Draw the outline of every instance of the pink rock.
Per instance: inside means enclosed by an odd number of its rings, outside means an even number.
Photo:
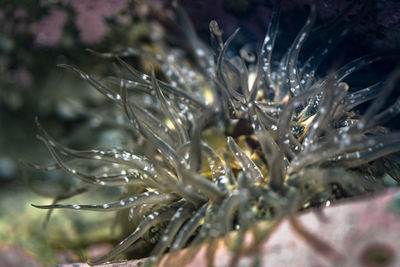
[[[35,259],[21,248],[21,247],[16,246],[0,245],[0,266],[9,267],[19,267],[24,266],[37,267],[41,267],[42,265],[38,263],[36,259]]]
[[[207,266],[206,254],[214,250],[214,267],[230,266],[233,260],[237,266],[268,266],[339,266],[343,267],[362,266],[400,266],[398,251],[400,251],[400,190],[389,190],[377,196],[367,196],[349,201],[344,201],[321,210],[314,209],[297,216],[292,220],[286,219],[279,223],[269,237],[262,242],[258,253],[250,252],[241,254],[237,260],[222,239],[218,240],[214,249],[207,250],[207,245],[183,250],[177,253],[164,256],[159,266],[183,265],[196,267]],[[143,260],[136,260],[123,262],[114,262],[100,266],[107,267],[140,266]],[[253,241],[252,233],[247,233],[244,241],[245,247]],[[184,257],[188,258],[187,262],[183,261]],[[82,263],[81,267],[87,266]]]

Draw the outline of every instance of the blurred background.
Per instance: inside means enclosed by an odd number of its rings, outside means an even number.
[[[45,228],[46,211],[34,209],[30,204],[50,204],[55,197],[74,191],[82,185],[61,171],[46,172],[25,166],[31,164],[50,165],[54,163],[44,145],[36,138],[37,130],[34,122],[36,115],[47,131],[61,143],[76,148],[85,149],[97,147],[122,147],[130,140],[127,132],[103,120],[100,111],[113,110],[112,104],[75,75],[55,65],[64,63],[76,66],[88,73],[108,75],[114,71],[111,60],[102,59],[88,52],[86,48],[101,52],[120,51],[128,47],[151,47],[156,51],[159,42],[178,47],[184,54],[187,43],[182,36],[182,27],[176,23],[174,11],[170,1],[108,0],[7,0],[0,3],[0,267],[5,262],[14,262],[18,266],[17,258],[25,258],[27,266],[57,264],[81,261],[110,247],[114,240],[112,233],[114,214],[65,211],[56,211]],[[213,19],[217,20],[224,31],[225,39],[237,28],[242,28],[227,54],[235,55],[243,48],[255,52],[264,38],[272,8],[277,0],[181,0],[180,4],[184,7],[201,39],[209,44],[208,22]],[[332,66],[345,63],[359,56],[376,51],[400,48],[400,2],[393,0],[375,0],[367,13],[340,44],[322,69],[326,71]],[[281,51],[285,51],[307,17],[311,0],[288,1],[282,3],[281,32],[278,37]],[[317,25],[332,19],[347,7],[351,1],[341,0],[336,1],[322,0],[317,3],[318,15]],[[89,197],[84,195],[69,199],[68,203],[96,203],[96,201],[115,200],[119,193],[116,189],[99,191]],[[375,64],[366,71],[372,76],[385,76],[390,65]],[[147,73],[149,66],[144,58],[134,57],[129,63]],[[357,18],[358,2],[340,23],[344,24]],[[355,80],[365,80],[365,77],[354,77]],[[122,115],[115,113],[115,121]],[[391,123],[397,128],[396,122]]]

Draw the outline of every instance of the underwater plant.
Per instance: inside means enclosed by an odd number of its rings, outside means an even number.
[[[352,88],[346,80],[352,74],[376,62],[397,56],[392,53],[376,53],[358,58],[324,75],[316,75],[321,63],[358,20],[342,25],[338,24],[340,17],[314,28],[316,9],[312,4],[308,19],[286,52],[277,61],[274,53],[279,29],[280,3],[274,7],[266,36],[257,56],[242,50],[241,55],[228,58],[227,51],[238,30],[223,43],[222,32],[216,21],[210,21],[211,47],[204,45],[197,37],[184,11],[175,3],[176,12],[191,48],[192,61],[183,58],[182,54],[164,45],[158,53],[131,48],[115,53],[94,53],[101,57],[115,59],[122,68],[115,76],[100,80],[71,65],[60,65],[76,73],[111,101],[126,115],[121,127],[131,130],[133,145],[125,148],[78,150],[66,147],[53,139],[36,120],[40,133],[39,139],[44,142],[56,162],[55,168],[60,168],[93,187],[124,187],[127,193],[116,202],[93,205],[72,204],[32,205],[37,208],[53,210],[57,208],[105,212],[110,211],[126,211],[127,220],[134,230],[107,254],[89,262],[93,264],[105,263],[131,247],[138,250],[146,248],[149,255],[148,264],[157,263],[166,251],[176,251],[187,246],[194,246],[237,230],[240,241],[246,230],[257,228],[257,222],[266,221],[273,225],[301,210],[334,202],[339,199],[377,191],[392,184],[400,182],[400,133],[381,126],[397,116],[400,111],[400,98],[388,104],[400,75],[400,70],[396,69],[384,81],[375,81],[362,88]],[[144,57],[155,65],[148,74],[138,71],[123,59],[132,56]],[[301,54],[307,50],[311,55]],[[362,10],[368,8],[367,1]]]

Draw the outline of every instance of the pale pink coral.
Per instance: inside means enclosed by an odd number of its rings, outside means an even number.
[[[31,30],[35,37],[35,43],[39,45],[47,46],[51,46],[58,45],[61,39],[63,28],[67,20],[67,16],[66,12],[60,9],[56,8],[52,8],[49,10],[49,14],[42,19],[36,22],[31,25]]]
[[[107,32],[108,30],[105,20],[117,14],[117,12],[128,4],[129,0],[87,0],[83,1],[79,0],[61,0],[60,3],[71,7],[75,10],[77,17],[75,23],[76,27],[78,28],[80,40],[86,44],[93,44],[101,40]],[[63,27],[66,22],[68,17],[66,12],[57,8],[51,8],[48,15],[41,20],[35,23],[31,26],[31,30],[35,38],[35,42],[39,45],[50,46],[57,45],[61,39]],[[51,1],[43,1],[44,4],[53,2]]]
[[[84,1],[78,0],[64,0],[63,3],[70,5],[76,10],[77,14],[76,25],[79,31],[80,38],[84,43],[88,44],[92,44],[100,40],[106,33],[108,29],[105,23],[105,19],[111,17],[117,13],[120,9],[127,5],[128,0],[88,0]]]

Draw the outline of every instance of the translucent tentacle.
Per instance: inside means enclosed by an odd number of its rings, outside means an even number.
[[[243,95],[242,95],[234,90],[231,89],[227,80],[226,79],[223,68],[223,63],[224,65],[226,55],[226,51],[229,45],[234,38],[237,34],[239,30],[238,28],[226,41],[221,50],[217,60],[217,67],[216,74],[218,79],[220,80],[223,87],[228,92],[229,96],[239,101],[244,102],[244,100]]]
[[[266,36],[265,36],[263,44],[261,48],[260,56],[260,60],[262,67],[263,73],[262,78],[264,82],[268,87],[274,91],[277,91],[275,82],[272,78],[272,63],[271,59],[275,43],[276,38],[278,34],[279,24],[280,11],[281,1],[278,1],[274,6],[271,16]]]
[[[379,143],[375,148],[369,148],[365,151],[359,151],[346,154],[337,161],[339,164],[347,168],[354,168],[383,157],[388,155],[392,153],[398,152],[400,149],[400,141],[399,141],[388,144]]]
[[[227,140],[227,144],[229,149],[233,155],[239,163],[243,171],[247,172],[251,174],[251,179],[255,182],[262,182],[263,180],[263,176],[260,171],[258,167],[255,164],[242,150],[236,143],[232,137],[228,137]]]
[[[280,149],[271,135],[268,131],[266,127],[270,126],[263,124],[261,119],[263,116],[259,113],[263,113],[255,108],[257,106],[252,106],[249,108],[250,118],[254,132],[257,137],[263,152],[264,158],[267,162],[269,173],[270,184],[274,184],[272,187],[276,189],[281,187],[283,183],[283,164],[282,160],[283,156]],[[269,118],[266,115],[265,118]],[[272,124],[270,128],[272,130]],[[265,122],[267,124],[270,122]],[[277,167],[272,166],[276,165]],[[274,170],[274,172],[270,171]]]
[[[385,103],[386,100],[394,89],[397,81],[400,79],[400,68],[397,68],[389,77],[385,83],[384,87],[380,93],[379,99],[377,99],[371,104],[366,112],[357,125],[358,129],[363,130],[368,129],[378,124],[382,124],[389,120],[400,112],[400,100],[398,100],[393,104],[389,107],[382,111],[378,114],[376,114],[381,108]]]
[[[346,106],[346,111],[348,111],[361,104],[371,100],[377,97],[378,97],[380,90],[382,90],[382,87],[384,83],[382,81],[374,84],[373,85],[346,96],[346,103],[348,103]]]
[[[125,250],[131,245],[144,235],[150,228],[155,226],[162,222],[169,220],[175,212],[175,208],[170,207],[159,211],[156,211],[148,215],[139,225],[134,232],[129,235],[128,237],[123,240],[115,247],[105,255],[97,259],[88,261],[90,265],[97,265],[105,262],[113,258],[120,253]]]
[[[62,204],[42,205],[36,205],[32,204],[32,206],[42,209],[55,209],[59,208],[64,209],[87,210],[96,211],[113,211],[125,209],[130,208],[136,206],[147,204],[168,204],[172,202],[176,197],[171,194],[161,194],[157,192],[147,192],[140,194],[127,198],[122,199],[119,201],[106,204],[98,205],[75,205],[77,204],[71,205]]]
[[[306,138],[304,142],[307,144],[313,143],[318,136],[319,133],[324,130],[330,125],[328,120],[331,116],[331,110],[335,108],[333,107],[334,103],[335,94],[338,95],[335,91],[342,89],[335,85],[331,75],[330,78],[327,82],[326,86],[323,92],[321,103],[318,108],[318,112],[317,112],[312,120],[310,129],[306,132]]]
[[[291,47],[290,47],[286,65],[287,76],[289,80],[289,84],[290,88],[289,92],[293,95],[299,95],[300,92],[304,91],[303,86],[300,80],[297,67],[298,65],[298,59],[300,51],[304,43],[309,35],[316,18],[316,5],[311,5],[310,13],[308,18],[302,29],[301,29]]]
[[[174,111],[174,110],[171,106],[171,105],[166,99],[158,84],[158,83],[155,77],[154,69],[153,68],[151,72],[152,82],[153,88],[156,92],[157,97],[160,103],[161,107],[162,110],[171,121],[175,127],[177,131],[179,139],[179,143],[181,144],[185,143],[189,140],[189,136],[186,130],[183,126],[178,116]]]
[[[175,240],[171,246],[171,252],[176,251],[184,247],[190,238],[201,224],[201,220],[205,217],[207,205],[205,205],[199,209],[192,217],[189,221],[184,224],[181,230],[177,235],[175,239]]]
[[[143,136],[147,138],[150,144],[165,157],[169,160],[175,165],[182,160],[176,153],[174,149],[170,145],[165,142],[158,136],[154,134],[148,126],[144,123],[137,119],[140,115],[136,113],[136,110],[132,108],[131,104],[127,101],[126,90],[122,90],[122,94],[121,92],[123,106],[126,114],[130,120],[138,129]],[[136,120],[137,124],[134,124]]]
[[[118,103],[121,98],[121,96],[116,92],[112,90],[98,81],[98,80],[92,77],[86,73],[79,69],[70,65],[64,64],[59,64],[56,66],[61,67],[70,70],[74,72],[79,75],[82,79],[86,81],[104,95],[111,100]]]
[[[204,203],[206,200],[206,198],[198,193],[194,188],[189,187],[186,185],[180,182],[175,178],[170,175],[165,169],[161,167],[159,163],[157,163],[154,159],[154,167],[156,170],[159,176],[161,181],[165,182],[165,186],[178,194],[183,197],[188,201],[194,204],[195,205],[199,205],[199,203]]]
[[[400,133],[393,133],[369,137],[361,136],[351,136],[347,134],[341,135],[340,138],[335,138],[335,139],[316,147],[311,151],[307,153],[300,153],[292,162],[289,168],[288,172],[291,173],[298,171],[306,166],[316,164],[331,158],[338,160],[345,154],[369,149],[369,148],[373,149],[378,145],[389,147],[397,143],[400,137]]]
[[[318,87],[311,90],[303,93],[290,99],[287,104],[284,110],[279,117],[277,131],[278,134],[277,141],[278,144],[284,152],[289,158],[294,158],[295,154],[291,148],[297,146],[289,142],[294,138],[290,138],[291,133],[290,128],[290,123],[294,110],[301,104],[305,101],[319,93],[322,88]]]
[[[148,260],[151,263],[155,263],[161,259],[162,253],[164,253],[166,249],[170,246],[181,227],[190,217],[194,211],[193,206],[189,206],[191,207],[179,208],[177,211],[172,217],[160,240],[152,251],[151,255]]]
[[[189,170],[184,168],[183,164],[179,164],[178,169],[178,173],[181,177],[182,181],[186,182],[185,183],[190,185],[198,190],[213,202],[219,203],[225,196],[225,194],[213,183],[204,177]]]
[[[158,80],[157,81],[161,89],[176,97],[183,103],[186,103],[192,105],[196,108],[204,108],[205,104],[200,101],[187,92],[183,90],[176,87],[170,85],[162,81]],[[151,84],[151,78],[149,75],[142,73],[138,71],[128,64],[123,60],[118,57],[117,58],[118,62],[126,68],[135,78],[144,83],[150,88]],[[128,89],[129,87],[129,82],[127,85]]]
[[[210,77],[213,72],[213,68],[212,57],[210,49],[202,43],[195,32],[194,28],[190,20],[187,15],[183,9],[179,4],[178,1],[173,1],[173,6],[175,9],[177,14],[178,22],[185,27],[183,29],[186,37],[194,51],[194,55],[195,55],[202,68],[206,70]]]

